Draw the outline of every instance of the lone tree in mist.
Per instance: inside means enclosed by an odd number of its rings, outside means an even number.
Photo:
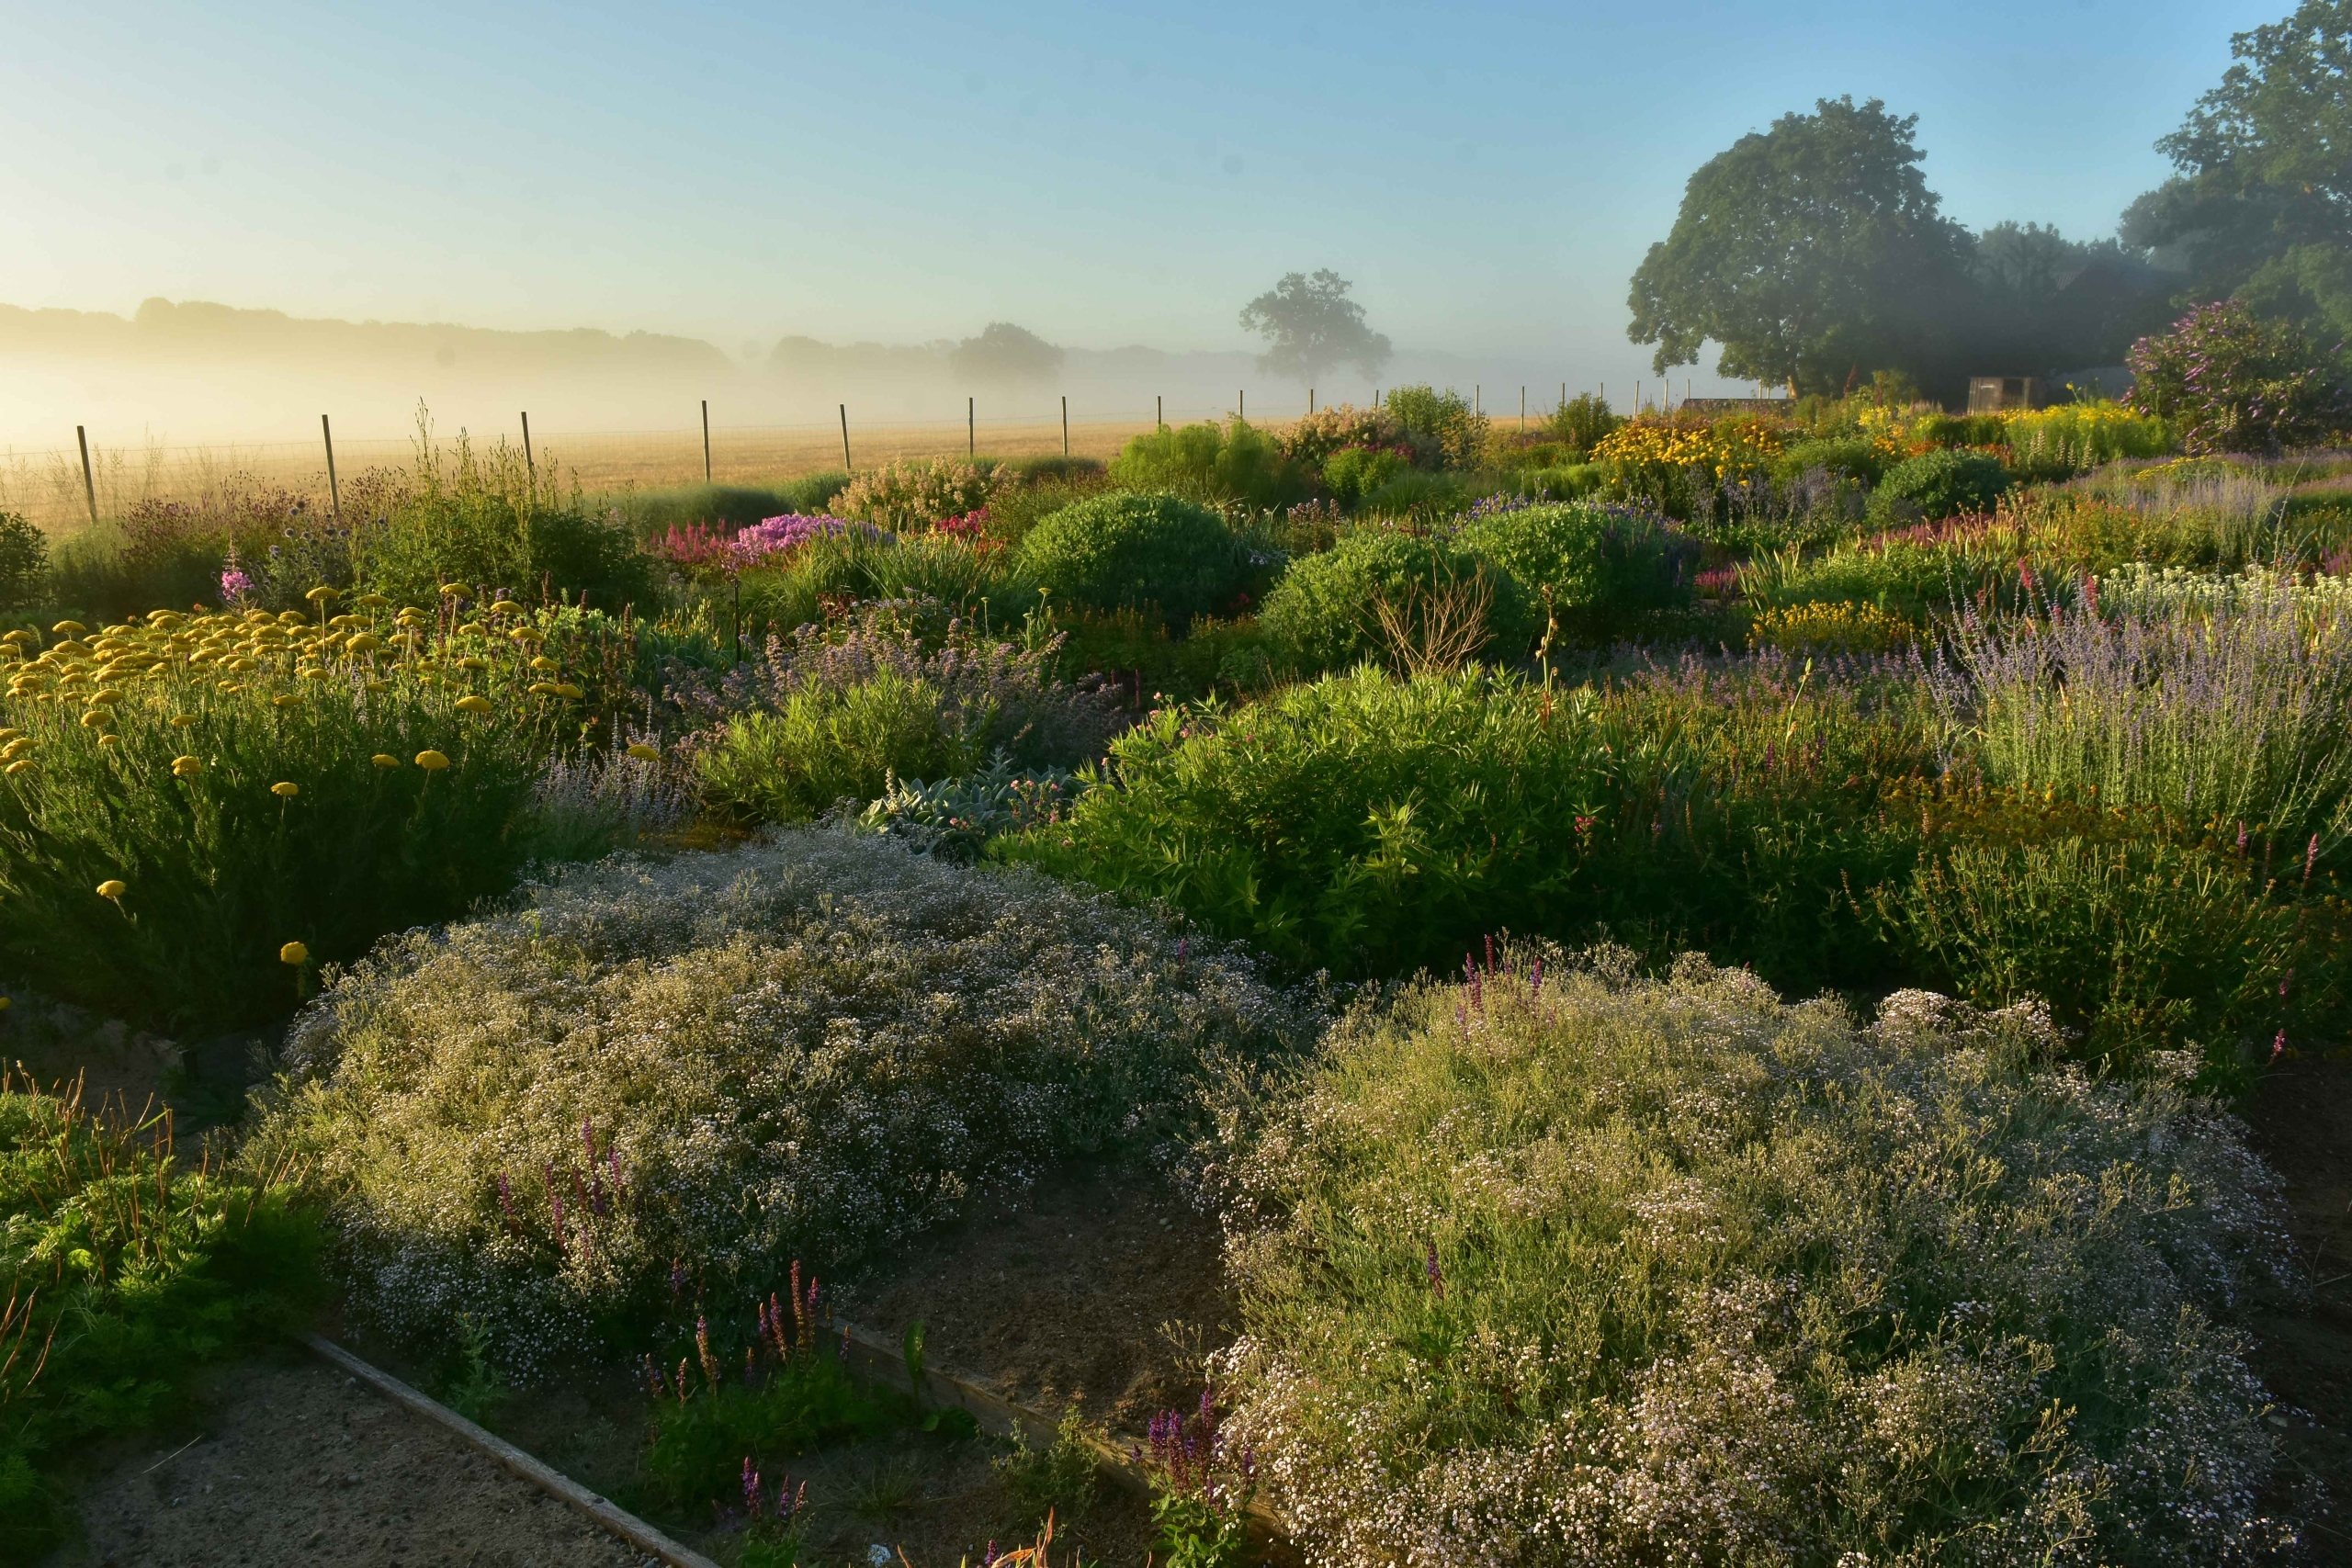
[[[1352,363],[1368,378],[1392,356],[1390,340],[1367,327],[1364,308],[1346,298],[1351,284],[1328,268],[1307,275],[1293,272],[1283,276],[1272,289],[1251,300],[1239,314],[1241,327],[1264,337],[1270,347],[1257,361],[1261,369],[1311,384],[1321,371],[1342,363]]]
[[[965,381],[990,385],[1004,385],[1046,380],[1059,371],[1065,360],[1064,351],[1012,322],[990,322],[978,337],[963,340],[949,355],[950,367]]]
[[[1657,345],[1655,369],[1696,362],[1705,341],[1721,344],[1721,375],[1786,385],[1794,392],[1837,392],[1855,369],[1902,368],[1926,382],[1949,376],[1951,307],[1967,297],[1972,240],[1963,227],[1943,217],[1918,165],[1923,156],[1914,139],[1917,117],[1894,117],[1875,98],[1860,106],[1845,97],[1818,100],[1815,114],[1785,114],[1766,133],[1747,135],[1693,174],[1668,239],[1653,245],[1632,279],[1630,339]]]

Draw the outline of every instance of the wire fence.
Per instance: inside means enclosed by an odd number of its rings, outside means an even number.
[[[1223,416],[1237,410],[1162,405],[1112,416],[966,418],[862,424],[853,414],[836,422],[620,431],[557,431],[531,428],[531,447],[538,460],[590,495],[708,482],[749,485],[788,479],[829,469],[872,468],[896,459],[978,455],[1007,458],[1062,454],[1106,460],[1158,422]],[[0,449],[0,512],[15,512],[52,532],[70,532],[97,517],[117,517],[147,501],[204,504],[234,489],[277,488],[326,501],[330,492],[327,440],[323,434],[307,440],[193,445],[112,445],[90,436],[86,468],[80,445],[41,449]],[[417,439],[334,436],[333,458],[337,477],[345,482],[371,468],[409,468],[419,459]],[[474,443],[521,443],[520,422],[513,431],[468,433]],[[1304,401],[1295,409],[1261,410],[1260,423],[1306,412]]]

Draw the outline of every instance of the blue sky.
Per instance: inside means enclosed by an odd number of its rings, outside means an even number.
[[[2229,35],[2284,14],[2286,0],[1987,0],[1933,7],[1822,0],[1423,7],[1368,0],[1289,6],[857,6],[75,5],[0,1],[0,302],[127,311],[156,293],[329,316],[686,332],[738,351],[784,333],[906,342],[968,334],[1001,317],[1072,345],[1245,348],[1237,310],[1283,270],[1334,266],[1398,345],[1477,355],[1535,354],[1630,377],[1645,356],[1623,339],[1627,275],[1670,223],[1688,173],[1741,134],[1825,95],[1876,96],[1919,120],[1929,180],[1960,220],[2038,220],[2094,238],[2165,170],[2152,146],[2227,65]]]

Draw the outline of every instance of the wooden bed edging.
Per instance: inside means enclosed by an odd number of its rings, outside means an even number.
[[[719,1568],[712,1560],[677,1542],[642,1520],[593,1493],[527,1453],[319,1335],[300,1336],[309,1349],[402,1407],[446,1428],[496,1461],[503,1468],[588,1517],[602,1528],[675,1568]]]

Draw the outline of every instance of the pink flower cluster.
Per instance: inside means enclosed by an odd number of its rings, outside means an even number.
[[[886,536],[868,525],[826,515],[786,514],[764,519],[729,536],[697,524],[682,528],[673,525],[653,551],[676,565],[737,570],[765,564],[820,536],[837,536],[854,529],[878,540]]]

